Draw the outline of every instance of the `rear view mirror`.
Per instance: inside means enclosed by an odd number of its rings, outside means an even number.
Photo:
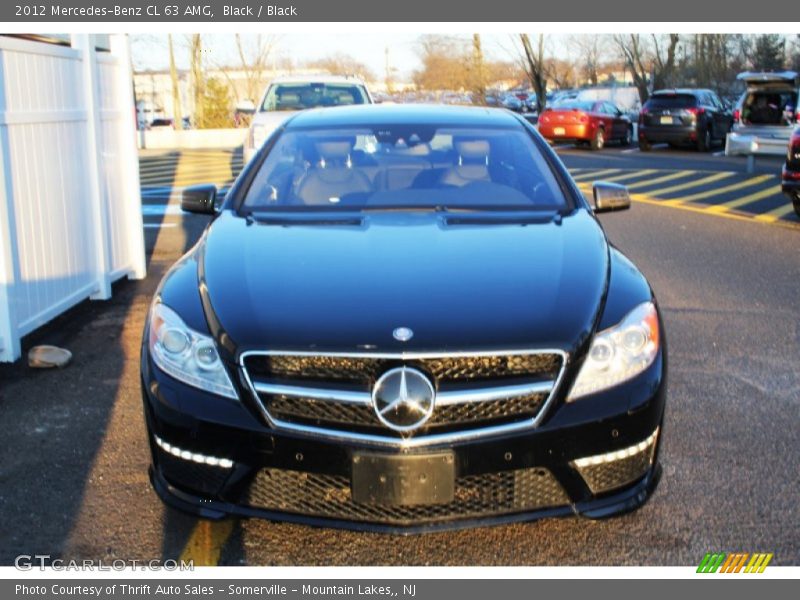
[[[200,214],[215,214],[216,210],[217,187],[213,185],[205,184],[185,188],[182,193],[181,200],[181,207],[183,211]]]
[[[631,202],[629,193],[626,186],[609,182],[598,181],[593,184],[594,211],[597,213],[615,211],[629,209]]]

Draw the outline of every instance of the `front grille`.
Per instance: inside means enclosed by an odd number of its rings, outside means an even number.
[[[425,436],[437,436],[437,442],[468,432],[478,436],[481,429],[532,426],[538,422],[564,367],[565,355],[558,351],[532,351],[446,355],[363,355],[267,353],[246,353],[241,363],[255,398],[271,423],[277,427],[348,438],[389,443],[424,443]],[[436,391],[436,399],[431,417],[415,430],[399,432],[389,427],[378,418],[372,405],[371,390],[384,373],[402,366],[416,369],[428,377]]]
[[[266,409],[274,418],[285,422],[324,427],[347,425],[358,431],[365,431],[375,428],[383,428],[371,405],[316,400],[309,398],[275,395],[268,396],[264,403]],[[417,434],[442,431],[463,425],[467,426],[490,422],[494,425],[535,417],[547,397],[547,394],[531,394],[524,396],[488,401],[444,405],[436,407],[430,419]]]
[[[556,353],[536,353],[532,354],[511,354],[447,356],[406,360],[399,358],[376,358],[352,356],[312,355],[251,355],[245,361],[245,367],[252,378],[257,378],[343,383],[370,388],[382,373],[392,368],[403,365],[414,367],[428,374],[439,383],[489,381],[532,376],[554,379],[561,367],[562,357]]]
[[[474,518],[523,512],[568,504],[569,500],[563,488],[547,469],[535,468],[459,477],[455,480],[454,501],[443,504],[399,506],[357,503],[352,501],[349,477],[266,468],[258,472],[246,493],[245,502],[251,507],[274,511],[287,512],[309,516],[394,525],[414,525],[446,520]]]

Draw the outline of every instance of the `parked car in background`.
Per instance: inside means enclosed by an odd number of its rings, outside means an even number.
[[[782,173],[782,190],[792,201],[795,213],[800,217],[800,127],[796,127],[790,139],[786,160]]]
[[[547,104],[550,104],[554,106],[560,103],[575,100],[577,100],[581,90],[573,89],[564,89],[562,90],[557,90],[548,95]]]
[[[782,72],[745,72],[738,75],[737,79],[746,83],[747,89],[741,97],[733,114],[734,121],[733,130],[728,137],[726,145],[726,155],[749,154],[783,155],[786,151],[793,129],[798,122],[798,91],[800,87],[800,75],[792,70]]]
[[[686,88],[683,89],[660,90],[653,93],[642,108],[639,114],[638,136],[639,146],[642,151],[648,151],[654,143],[667,143],[672,146],[685,145],[692,145],[702,152],[709,151],[715,142],[723,142],[733,123],[733,115],[713,90]]]
[[[546,107],[538,120],[539,133],[550,141],[567,141],[588,144],[592,150],[602,149],[607,142],[616,141],[628,146],[632,142],[633,130],[632,121],[614,105],[605,101],[584,101],[572,100],[557,103],[552,107]]]
[[[526,112],[527,108],[524,102],[514,94],[510,93],[503,96],[501,100],[502,106],[507,109],[516,112]]]
[[[323,76],[289,77],[277,79],[269,85],[254,115],[244,145],[243,154],[246,163],[250,160],[268,137],[289,117],[300,111],[312,108],[368,104],[375,103],[365,83],[357,78],[341,76],[321,75]]]

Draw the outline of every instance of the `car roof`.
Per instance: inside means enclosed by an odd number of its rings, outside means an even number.
[[[274,78],[271,82],[272,84],[281,83],[289,84],[294,83],[347,83],[364,85],[363,80],[354,76],[344,75],[316,74],[307,74],[305,75],[300,75],[282,76]]]
[[[497,108],[423,104],[374,104],[312,109],[300,112],[288,122],[287,129],[300,128],[328,128],[340,126],[345,127],[414,124],[424,124],[446,126],[500,127],[505,128],[522,126],[519,119],[510,111]]]
[[[668,96],[684,94],[685,95],[691,95],[695,96],[701,93],[711,93],[712,91],[708,89],[702,88],[676,88],[672,89],[663,89],[653,92],[652,96]]]

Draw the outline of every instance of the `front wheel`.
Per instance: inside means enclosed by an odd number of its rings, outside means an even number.
[[[604,139],[604,133],[602,129],[598,128],[595,133],[591,140],[590,145],[591,150],[595,151],[603,149],[605,140]]]

